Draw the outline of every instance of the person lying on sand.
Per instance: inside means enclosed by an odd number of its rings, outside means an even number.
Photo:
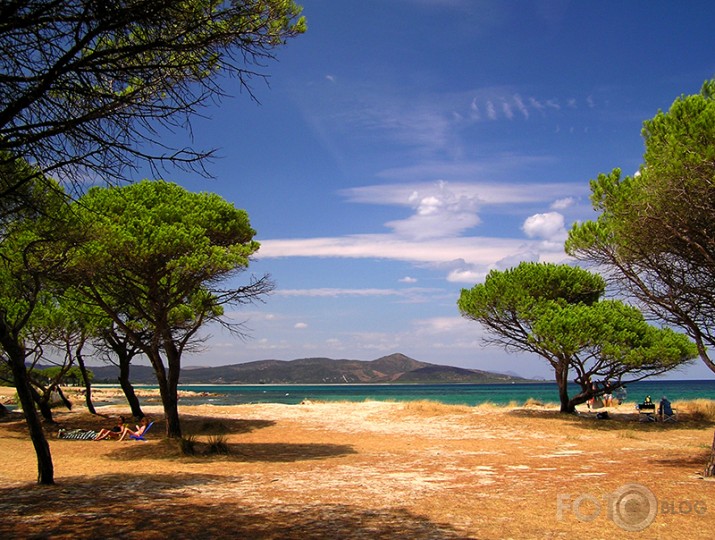
[[[120,415],[117,425],[109,429],[101,429],[97,435],[94,440],[97,441],[107,439],[107,438],[120,439],[125,430],[127,429],[125,417]]]

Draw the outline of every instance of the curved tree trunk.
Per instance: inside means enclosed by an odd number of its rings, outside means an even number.
[[[105,333],[104,338],[107,344],[116,355],[119,363],[119,376],[118,381],[126,398],[132,414],[136,418],[143,418],[144,414],[141,408],[140,402],[130,381],[130,370],[131,360],[139,353],[140,349],[137,345],[133,345],[130,339],[125,336],[121,336],[115,327],[113,327]]]
[[[139,400],[130,381],[130,362],[131,358],[125,354],[119,354],[119,362],[120,374],[118,380],[126,398],[132,413],[135,418],[140,418],[144,417]]]
[[[76,357],[79,368],[84,382],[85,390],[85,400],[87,407],[88,411],[92,414],[96,415],[97,413],[92,401],[92,392],[91,383],[88,376],[88,370],[87,370],[81,353],[77,351]]]
[[[170,360],[169,365],[168,376],[161,357],[155,350],[150,357],[150,359],[156,375],[165,415],[166,429],[166,436],[169,438],[181,438],[182,434],[178,412],[178,399],[177,386],[179,373],[177,368],[172,369],[172,364]]]
[[[57,386],[56,389],[60,398],[67,409],[71,411],[72,409],[72,404],[70,400],[66,397],[60,386]]]
[[[10,360],[12,372],[20,403],[28,426],[30,437],[36,453],[38,466],[38,483],[47,485],[54,484],[54,470],[49,445],[43,431],[41,422],[35,407],[35,401],[25,365],[25,353],[17,343],[8,343],[6,339],[2,339],[2,344]]]
[[[49,403],[50,392],[48,391],[45,396],[41,395],[29,382],[29,377],[25,369],[25,374],[30,390],[30,394],[33,400],[40,412],[45,422],[50,423],[54,423],[54,421]]]

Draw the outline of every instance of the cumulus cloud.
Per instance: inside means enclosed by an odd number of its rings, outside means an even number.
[[[563,215],[557,212],[548,212],[550,213],[535,214],[526,219],[522,228],[526,235],[531,238],[538,238],[549,241],[558,241],[561,239],[565,240],[567,233],[565,227],[564,219]]]
[[[454,236],[480,223],[477,211],[480,203],[477,196],[457,193],[450,189],[446,182],[440,182],[435,186],[431,186],[427,189],[415,190],[411,193],[407,201],[412,207],[414,211],[413,215],[406,219],[387,222],[387,226],[393,229],[396,234],[417,240]]]
[[[400,283],[404,283],[411,284],[417,283],[418,280],[415,278],[408,276],[406,276],[398,280]]]
[[[299,322],[294,325],[295,330],[296,329],[304,329],[308,328],[308,324],[303,322]]]

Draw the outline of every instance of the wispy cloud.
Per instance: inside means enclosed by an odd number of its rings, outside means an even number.
[[[435,288],[413,287],[407,287],[402,289],[396,288],[320,288],[294,289],[277,289],[273,294],[277,296],[291,298],[330,298],[334,299],[350,297],[354,298],[387,297],[392,297],[403,303],[420,303],[429,301],[434,298],[444,296],[445,292],[443,289]]]
[[[311,86],[310,91],[295,96],[304,109],[304,116],[328,149],[336,147],[335,137],[370,143],[380,140],[401,146],[401,151],[412,152],[419,151],[422,157],[430,155],[459,155],[464,149],[463,130],[484,122],[513,121],[530,121],[538,112],[537,119],[545,119],[552,113],[575,108],[578,102],[587,103],[589,108],[595,108],[596,103],[592,97],[552,96],[525,95],[522,89],[512,86],[485,87],[456,92],[452,91],[439,92],[405,87],[398,83],[393,86],[346,80],[342,77],[339,84],[326,84],[319,87]],[[337,83],[337,77],[331,74],[325,76],[326,82]]]
[[[507,208],[513,213],[515,207],[567,208],[573,204],[574,197],[564,196],[573,191],[574,186],[562,184],[521,185],[515,184],[490,184],[433,182],[429,183],[376,185],[350,189],[340,192],[351,202],[397,206],[410,208],[412,213],[408,217],[389,221],[384,224],[391,232],[380,234],[356,234],[332,237],[262,239],[258,258],[306,257],[327,258],[364,258],[396,260],[443,269],[447,273],[446,280],[454,282],[472,282],[481,280],[490,269],[507,267],[523,260],[543,260],[556,261],[565,259],[563,244],[566,234],[564,215],[558,211],[529,213],[511,237],[466,234],[481,223],[480,213],[487,208]],[[338,296],[343,295],[405,295],[405,290],[373,289],[312,289],[297,291],[281,291],[283,295]]]

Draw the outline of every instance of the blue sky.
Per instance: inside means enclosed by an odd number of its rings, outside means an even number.
[[[642,159],[641,124],[682,94],[697,93],[705,80],[715,76],[715,4],[703,1],[677,2],[656,1],[602,2],[471,0],[304,0],[309,31],[276,51],[277,61],[266,63],[269,85],[255,80],[256,103],[229,78],[224,87],[231,96],[194,123],[194,145],[217,148],[221,158],[210,164],[213,181],[180,174],[171,179],[194,191],[214,191],[248,212],[262,246],[251,272],[271,274],[278,287],[265,303],[230,314],[236,320],[245,320],[251,337],[242,342],[214,328],[205,352],[185,359],[185,365],[218,365],[264,359],[291,359],[315,356],[371,360],[397,351],[427,362],[545,377],[553,375],[544,360],[482,347],[480,326],[460,318],[456,305],[460,290],[480,282],[491,268],[504,269],[524,261],[566,261],[562,243],[572,222],[595,217],[590,208],[588,180],[615,167],[634,173]],[[714,377],[699,361],[677,378]]]

